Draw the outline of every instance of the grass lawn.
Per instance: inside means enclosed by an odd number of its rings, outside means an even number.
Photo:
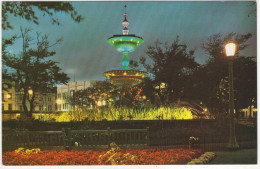
[[[216,154],[216,158],[212,161],[211,162],[210,164],[256,164],[257,162],[257,149],[239,149],[241,150],[233,151],[223,151],[213,152]]]

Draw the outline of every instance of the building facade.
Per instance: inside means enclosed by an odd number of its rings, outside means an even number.
[[[70,97],[72,97],[74,93],[78,91],[79,90],[83,90],[93,86],[97,81],[71,81],[66,85],[62,85],[57,87],[57,110],[60,111],[69,111],[74,110],[74,108],[70,103]],[[91,106],[90,107],[91,109]]]
[[[16,87],[15,82],[11,82],[3,79],[2,82],[2,117],[3,121],[13,119],[18,119],[20,116],[20,114],[23,110],[22,102],[23,96],[23,91],[19,91]],[[37,115],[39,114],[45,114],[52,113],[56,111],[57,111],[56,96],[56,89],[54,89],[52,93],[44,93],[36,92],[35,95],[35,106],[33,112],[33,117],[39,116]],[[29,107],[29,103],[27,100],[26,103],[27,107]]]

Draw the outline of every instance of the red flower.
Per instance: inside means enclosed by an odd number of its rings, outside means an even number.
[[[108,160],[106,155],[107,151],[103,150],[99,150],[95,151],[91,150],[84,151],[76,150],[68,151],[63,150],[59,151],[42,151],[36,154],[34,153],[27,155],[17,154],[14,152],[4,152],[2,155],[2,160],[4,165],[99,165],[97,164],[106,165],[110,165],[111,161]],[[122,149],[116,150],[117,158],[124,161],[124,164],[130,164],[149,165],[172,164],[185,164],[195,158],[199,157],[203,153],[202,150],[196,149],[173,149],[151,148],[145,149]],[[99,159],[100,155],[104,156],[104,159]]]

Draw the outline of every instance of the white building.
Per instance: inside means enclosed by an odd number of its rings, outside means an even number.
[[[83,90],[93,86],[96,82],[97,81],[71,81],[66,85],[62,85],[57,87],[57,105],[58,103],[57,110],[60,111],[68,111],[73,110],[73,106],[70,105],[69,100],[70,97],[73,96],[74,93],[79,90]]]

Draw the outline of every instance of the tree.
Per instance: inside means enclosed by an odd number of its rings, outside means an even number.
[[[226,108],[225,104],[220,104],[217,95],[219,91],[221,83],[223,87],[223,79],[228,76],[228,59],[225,54],[224,49],[225,44],[230,41],[234,41],[237,45],[237,49],[236,54],[234,60],[234,79],[238,79],[241,74],[241,70],[249,68],[249,67],[245,68],[246,64],[237,64],[238,60],[243,56],[240,56],[240,52],[245,49],[248,45],[245,43],[253,36],[249,33],[244,35],[233,33],[225,35],[217,34],[210,36],[207,40],[203,42],[202,47],[205,51],[210,57],[206,64],[202,69],[204,69],[203,74],[199,75],[202,77],[207,77],[200,79],[203,81],[198,85],[202,88],[205,87],[203,91],[204,95],[202,93],[203,98],[201,98],[204,103],[211,108],[211,111],[221,111]],[[238,92],[245,89],[239,88],[234,81],[235,98]]]
[[[22,103],[24,112],[21,116],[27,119],[32,119],[32,113],[34,109],[35,97],[35,92],[47,92],[52,90],[52,86],[58,84],[67,83],[69,79],[65,73],[61,72],[61,69],[58,67],[57,62],[50,60],[49,57],[54,56],[55,52],[50,50],[50,48],[60,43],[63,39],[59,39],[55,42],[51,44],[49,40],[47,35],[41,35],[40,33],[36,33],[36,38],[34,41],[30,35],[31,29],[21,29],[21,37],[16,36],[12,42],[19,38],[23,39],[22,40],[22,50],[20,54],[11,54],[7,52],[6,45],[2,55],[2,59],[3,65],[9,76],[11,80],[16,82],[16,89],[23,93]],[[30,103],[28,108],[26,104],[27,100]],[[31,91],[30,94],[27,92]],[[32,43],[35,42],[35,45]]]
[[[148,56],[152,61],[152,65],[150,64],[146,64],[146,58],[144,57],[140,58],[141,64],[145,67],[147,71],[153,75],[152,79],[154,86],[159,86],[159,90],[154,90],[164,104],[169,104],[173,102],[178,101],[182,98],[185,92],[185,88],[188,85],[186,80],[191,76],[198,66],[194,59],[194,51],[192,50],[188,51],[186,44],[180,43],[179,37],[177,36],[174,42],[168,46],[166,42],[163,46],[158,40],[155,44],[155,46],[148,46],[148,50],[146,52]],[[161,84],[165,84],[164,93],[162,93],[160,88]]]
[[[249,18],[252,14],[253,15],[256,17],[256,11],[257,13],[256,6],[256,1],[250,2],[250,5],[249,5],[251,9],[248,15]]]
[[[71,105],[83,110],[84,109],[86,109],[92,105],[94,107],[96,107],[99,100],[101,102],[105,101],[106,102],[106,106],[109,102],[114,102],[119,95],[116,87],[114,86],[110,83],[106,81],[97,81],[93,86],[83,90],[79,90],[74,93],[69,99]]]
[[[59,12],[64,12],[69,15],[70,15],[72,19],[76,22],[80,22],[83,18],[82,15],[78,14],[70,2],[35,2],[25,1],[21,2],[15,1],[17,2],[13,2],[9,1],[11,2],[2,2],[2,27],[4,30],[11,29],[13,28],[8,19],[9,15],[12,15],[16,17],[18,16],[25,19],[29,21],[33,21],[35,24],[39,24],[38,18],[35,13],[36,13],[36,9],[37,9],[43,13],[43,16],[47,14],[50,18],[51,19],[53,24],[60,24],[59,20],[53,16],[54,13]]]
[[[8,55],[7,49],[6,51],[7,46],[12,45],[17,38],[17,36],[15,35],[13,36],[12,37],[8,39],[4,39],[3,37],[2,42],[2,55],[4,56]],[[7,69],[2,68],[2,79],[8,79],[10,78],[8,74]],[[6,81],[2,81],[2,86],[9,85],[9,82]],[[6,91],[8,90],[3,87],[2,88],[2,91]],[[2,101],[4,101],[4,98],[2,98]]]
[[[235,101],[236,109],[237,113],[239,109],[245,108],[249,106],[251,112],[251,106],[255,106],[256,108],[257,94],[257,64],[254,57],[237,57],[234,63],[234,76],[235,74],[234,81],[234,87],[236,99]]]

